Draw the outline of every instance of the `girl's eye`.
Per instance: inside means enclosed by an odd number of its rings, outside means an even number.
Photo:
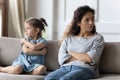
[[[24,30],[29,30],[29,28],[25,28]]]

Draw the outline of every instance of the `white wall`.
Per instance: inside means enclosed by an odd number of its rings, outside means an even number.
[[[86,4],[90,6],[96,10],[96,24],[97,32],[103,35],[105,39],[105,41],[110,42],[115,42],[120,41],[120,10],[119,6],[120,7],[119,3],[120,1],[116,0],[117,1],[113,0],[88,0],[90,1],[84,0],[65,0],[66,2],[64,7],[66,8],[64,10],[66,11],[63,12],[65,16],[66,17],[62,20],[66,22],[62,23],[66,25],[67,23],[68,25],[68,23],[71,19],[73,15],[74,9],[78,8],[77,7],[77,6]],[[58,39],[59,39],[61,35],[62,34],[58,35]],[[58,32],[60,33],[64,31],[62,30],[60,31]],[[115,5],[112,4],[114,3]],[[64,27],[63,28],[64,30]]]
[[[64,23],[65,23],[64,18],[65,14],[64,16],[65,2],[65,0],[28,0],[26,1],[27,3],[27,7],[26,5],[27,13],[27,18],[32,17],[42,17],[46,19],[48,23],[48,27],[46,28],[47,32],[46,30],[47,39],[49,40],[53,40],[60,39],[62,35],[65,28]]]
[[[99,6],[98,11],[99,15],[98,16],[98,20],[96,26],[97,24],[97,31],[101,33],[102,33],[105,38],[105,41],[110,41],[111,42],[116,41],[120,41],[120,7],[119,9],[120,5],[119,6],[120,1],[118,0],[99,0]]]
[[[54,4],[53,6],[53,0],[27,0],[27,7],[26,5],[27,9],[26,7],[27,11],[26,14],[27,12],[27,18],[31,17],[35,17],[40,18],[41,17],[45,18],[48,24],[48,27],[46,29],[47,35],[47,39],[53,39],[53,34],[54,30],[52,26],[53,26],[53,15],[54,17],[53,12],[53,8]]]
[[[120,7],[119,9],[120,5],[119,6],[120,1],[118,0],[88,0],[91,2],[89,2],[86,0],[70,0],[72,1],[66,0],[65,6],[66,6],[67,4],[68,8],[65,7],[65,10],[66,9],[64,13],[65,13],[65,17],[68,18],[64,20],[67,22],[70,20],[72,13],[72,11],[71,13],[73,7],[76,7],[77,4],[82,5],[86,3],[87,4],[94,8],[96,11],[96,24],[97,32],[98,32],[104,36],[105,40],[105,41],[110,42],[115,42],[120,41]],[[59,30],[59,33],[63,31],[62,29],[60,32]],[[61,36],[59,35],[58,35],[59,37]],[[112,4],[114,3],[115,5]]]
[[[120,8],[119,2],[120,4],[120,0],[93,0],[89,0],[89,3],[87,2],[88,0],[70,0],[72,1],[66,0],[26,0],[27,4],[26,6],[27,18],[32,17],[44,17],[47,21],[49,26],[46,29],[47,34],[47,38],[48,40],[55,39],[60,39],[66,27],[65,25],[67,25],[69,21],[70,21],[69,16],[73,14],[71,12],[72,7],[66,7],[68,6],[68,2],[76,4],[79,4],[80,1],[80,5],[85,4],[85,3],[90,5],[94,7],[97,9],[97,13],[96,18],[97,16],[96,24],[97,32],[101,33],[104,36],[105,40],[105,41],[114,42],[120,41],[120,10],[119,6]],[[97,3],[95,2],[97,1]]]

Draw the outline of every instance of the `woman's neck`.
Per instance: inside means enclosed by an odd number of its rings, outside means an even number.
[[[78,34],[78,37],[85,37],[85,38],[93,36],[95,34],[93,34],[89,32],[84,33],[80,32],[82,33]]]

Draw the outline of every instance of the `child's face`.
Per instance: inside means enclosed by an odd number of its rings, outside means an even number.
[[[36,39],[37,37],[37,35],[39,31],[37,28],[35,28],[28,23],[25,23],[25,28],[24,32],[25,30],[25,34],[28,38],[29,37],[33,39]]]

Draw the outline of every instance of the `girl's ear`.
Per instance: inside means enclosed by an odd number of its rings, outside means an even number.
[[[40,29],[38,28],[36,28],[36,32],[39,33],[40,31]]]

